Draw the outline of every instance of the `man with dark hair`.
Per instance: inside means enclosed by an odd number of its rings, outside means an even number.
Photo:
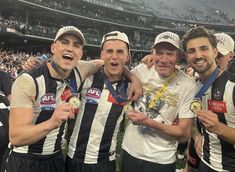
[[[101,44],[101,59],[104,60],[104,67],[95,74],[87,78],[84,83],[81,92],[81,103],[74,128],[72,131],[71,139],[69,141],[68,154],[66,163],[67,169],[66,167],[67,172],[116,172],[116,151],[117,135],[120,128],[120,125],[124,118],[124,113],[123,108],[127,101],[126,95],[128,83],[123,73],[123,69],[130,56],[130,45],[129,40],[126,34],[118,31],[113,31],[104,35]]]
[[[199,75],[203,85],[197,94],[197,100],[191,104],[196,106],[194,110],[200,130],[199,132],[195,126],[192,135],[195,141],[195,148],[197,153],[201,159],[199,166],[199,171],[203,172],[226,171],[235,171],[235,108],[234,104],[235,90],[235,82],[229,79],[229,73],[226,71],[219,70],[215,60],[218,54],[217,43],[216,36],[204,27],[197,27],[188,31],[184,36],[182,40],[182,43],[188,62]]]
[[[95,64],[86,63],[84,62],[78,64],[78,60],[83,56],[83,47],[85,43],[85,39],[81,31],[75,27],[70,26],[60,28],[51,46],[51,51],[53,54],[53,60],[50,62],[23,74],[17,78],[12,87],[12,97],[9,122],[9,134],[10,142],[13,148],[6,165],[6,172],[31,172],[35,171],[40,172],[65,172],[64,159],[61,148],[65,132],[66,122],[69,118],[74,118],[73,110],[78,108],[68,101],[69,94],[76,93],[79,86],[86,76],[96,72],[97,68]]]
[[[119,130],[120,124],[123,119],[123,107],[128,100],[138,98],[141,94],[141,85],[138,80],[139,85],[136,84],[139,90],[132,88],[133,91],[128,91],[128,97],[127,94],[127,86],[128,86],[126,78],[130,79],[132,81],[136,79],[136,77],[128,72],[124,64],[130,59],[130,46],[128,38],[126,34],[118,31],[114,31],[104,35],[101,45],[102,49],[101,52],[101,58],[104,62],[104,67],[100,69],[97,73],[85,79],[78,91],[81,92],[80,98],[81,102],[75,122],[74,127],[73,124],[74,120],[69,120],[69,125],[68,138],[69,144],[68,151],[68,155],[66,159],[66,172],[80,171],[93,172],[91,171],[100,172],[115,172],[115,154],[117,134]],[[31,66],[32,68],[33,63],[28,63],[27,68]],[[78,98],[78,95],[74,96]],[[130,94],[133,92],[134,95]]]

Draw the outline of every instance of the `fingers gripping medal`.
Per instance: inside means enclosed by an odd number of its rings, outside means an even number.
[[[128,102],[127,102],[123,109],[124,109],[125,114],[126,113],[130,111],[133,111],[133,108],[131,104],[133,103],[130,101]]]
[[[195,112],[195,111],[203,109],[202,108],[201,101],[197,99],[195,99],[195,101],[194,99],[190,105],[190,109],[194,114]]]
[[[78,108],[80,107],[81,103],[81,101],[79,99],[77,94],[75,94],[71,96],[68,100],[68,102],[72,104],[73,108],[72,110],[74,114],[78,112]]]

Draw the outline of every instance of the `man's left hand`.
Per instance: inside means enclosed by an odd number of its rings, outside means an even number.
[[[143,125],[144,123],[148,118],[148,116],[147,116],[141,112],[133,111],[131,111],[127,113],[127,116],[129,120],[131,120],[134,125]]]

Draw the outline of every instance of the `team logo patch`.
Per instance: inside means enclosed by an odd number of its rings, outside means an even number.
[[[213,95],[214,93],[214,98],[217,100],[221,99],[222,95],[223,96],[221,91],[217,88],[215,89]]]
[[[61,95],[61,100],[63,101],[67,101],[68,99],[71,95],[72,94],[71,89],[68,88],[64,89],[64,90]]]
[[[55,94],[51,93],[46,93],[48,94],[45,94],[41,97],[40,102],[40,106],[42,110],[54,110],[56,103],[56,98]]]
[[[216,112],[223,113],[227,113],[227,109],[226,104],[225,102],[212,100],[208,100],[208,110],[210,110]]]
[[[89,88],[87,91],[85,98],[86,103],[97,104],[99,101],[101,95],[101,91],[99,89],[95,88]]]

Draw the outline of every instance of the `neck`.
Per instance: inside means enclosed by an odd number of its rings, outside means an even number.
[[[211,65],[211,68],[205,72],[199,73],[198,73],[202,82],[205,82],[211,75],[215,70],[217,67],[217,65],[213,65],[212,67]]]
[[[117,81],[118,81],[122,79],[122,72],[121,72],[117,74],[113,75],[107,72],[107,71],[104,67],[104,73],[107,78],[110,82]]]
[[[56,63],[57,68],[59,71],[59,73],[52,67],[51,63],[48,63],[48,67],[51,75],[53,78],[60,79],[64,79],[68,78],[71,72],[72,71],[66,71],[68,72],[63,71]]]

